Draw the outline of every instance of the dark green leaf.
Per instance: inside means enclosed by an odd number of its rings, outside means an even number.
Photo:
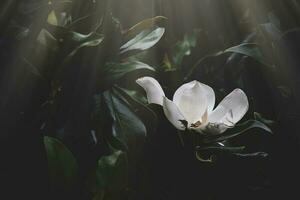
[[[223,152],[230,153],[238,153],[244,150],[245,148],[244,146],[240,147],[235,147],[219,146],[212,146],[208,147],[202,147],[201,149],[201,147],[196,150],[201,151],[213,153],[225,153]]]
[[[78,168],[76,160],[72,153],[63,145],[63,143],[56,139],[51,137],[45,136],[44,139],[44,143],[47,155],[47,157],[49,168],[50,178],[53,184],[69,189],[75,185],[77,181],[78,175]]]
[[[97,190],[109,188],[120,188],[126,184],[127,168],[127,157],[125,153],[121,151],[116,151],[111,154],[112,155],[104,156],[99,159],[96,171],[96,186]]]
[[[253,43],[242,43],[242,44],[226,49],[226,50],[211,54],[205,56],[198,60],[190,70],[187,74],[184,79],[187,80],[189,80],[197,68],[203,64],[203,63],[209,59],[215,58],[215,57],[230,53],[234,53],[243,55],[251,58],[264,65],[265,66],[270,66],[266,60],[265,60],[261,50],[258,45],[259,44]]]
[[[23,58],[23,60],[25,64],[26,69],[27,69],[33,74],[41,78],[42,78],[42,76],[38,69],[31,63],[25,58]]]
[[[196,150],[196,157],[199,161],[206,162],[213,162],[215,156],[219,156],[231,154],[235,154],[243,152],[245,149],[246,148],[242,146],[240,147],[236,147],[218,146],[211,146],[207,147],[198,147]]]
[[[185,35],[182,41],[177,42],[175,46],[172,49],[170,57],[171,59],[172,65],[177,66],[175,67],[180,67],[182,63],[184,57],[190,55],[191,53],[192,48],[193,48],[196,46],[197,42],[197,37],[199,33],[199,30],[195,30],[193,34],[185,34]]]
[[[254,43],[244,43],[227,49],[222,53],[236,53],[244,55],[249,57],[266,66],[269,66],[265,60],[263,55],[258,45]]]
[[[145,105],[139,101],[132,95],[132,91],[127,90],[123,88],[116,86],[114,88],[114,92],[118,97],[126,102],[128,107],[129,107],[133,110],[135,110],[135,112],[143,122],[145,125],[147,129],[147,132],[154,132],[156,128],[157,124],[157,117],[155,113]]]
[[[209,136],[206,138],[204,140],[205,143],[210,143],[219,142],[234,138],[235,137],[247,132],[251,129],[258,128],[263,130],[269,133],[272,133],[271,129],[261,122],[256,120],[250,120],[238,125],[231,129],[229,129],[224,133],[219,135],[213,136]]]
[[[260,113],[254,112],[254,119],[263,123],[270,126],[274,124],[275,122],[273,120],[265,119]]]
[[[109,84],[111,84],[117,81],[127,74],[131,72],[133,72],[137,70],[146,70],[155,71],[153,68],[146,64],[141,62],[135,61],[131,62],[121,63],[109,63],[105,65],[102,79],[99,81]]]
[[[113,120],[113,124],[112,131],[114,137],[121,141],[126,146],[130,149],[130,148],[134,148],[137,145],[136,142],[139,138],[143,140],[146,135],[147,134],[145,125],[143,123],[133,111],[120,99],[116,96],[110,91],[106,91],[104,94],[104,98],[110,112],[110,114]]]
[[[265,152],[257,152],[253,153],[237,153],[233,154],[236,155],[238,157],[253,158],[257,158],[259,157],[264,158],[268,156],[269,155]]]

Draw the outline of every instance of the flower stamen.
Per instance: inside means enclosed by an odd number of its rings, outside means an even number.
[[[199,121],[196,122],[191,124],[191,128],[196,128],[202,125],[203,124]]]

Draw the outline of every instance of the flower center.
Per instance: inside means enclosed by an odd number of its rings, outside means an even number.
[[[206,111],[203,116],[202,116],[200,120],[196,121],[196,122],[191,124],[190,127],[193,128],[197,128],[206,123],[208,118],[208,114],[207,109]]]
[[[196,128],[202,125],[203,124],[199,121],[196,122],[191,124],[191,128]]]

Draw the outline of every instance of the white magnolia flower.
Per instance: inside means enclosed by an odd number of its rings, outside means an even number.
[[[148,102],[161,105],[168,120],[179,130],[186,130],[184,129],[194,130],[201,133],[206,132],[213,134],[219,134],[224,132],[228,128],[232,128],[244,116],[248,109],[249,105],[247,97],[241,89],[235,89],[221,101],[219,105],[214,110],[215,102],[215,93],[211,87],[197,81],[192,81],[183,85],[177,89],[173,97],[173,101],[169,100],[165,95],[163,90],[158,81],[151,77],[144,77],[135,81],[146,91]],[[185,120],[187,124],[183,123]]]

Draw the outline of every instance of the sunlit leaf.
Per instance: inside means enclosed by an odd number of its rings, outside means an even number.
[[[155,71],[154,68],[153,68],[146,64],[141,62],[135,61],[131,62],[121,63],[108,63],[106,64],[102,73],[103,77],[99,81],[106,83],[110,84],[115,82],[123,77],[127,74],[138,70],[146,70]]]
[[[133,37],[143,31],[143,30],[151,28],[157,25],[161,24],[166,21],[167,18],[163,16],[157,16],[152,18],[146,19],[138,23],[129,29],[124,35],[125,39],[129,39],[129,38]]]
[[[270,40],[278,42],[280,39],[282,35],[282,31],[272,23],[264,23],[259,26],[259,29],[265,38],[266,40]]]
[[[126,43],[120,48],[122,54],[123,53],[134,50],[138,51],[142,51],[150,48],[154,46],[162,37],[165,31],[165,28],[157,27],[155,27],[150,29],[144,30]]]
[[[54,10],[52,10],[49,14],[47,20],[48,23],[55,26],[58,26],[58,20],[56,14]]]
[[[244,55],[249,57],[266,66],[269,66],[265,60],[263,55],[262,52],[257,44],[253,43],[244,43],[227,49],[222,53],[236,53]]]
[[[56,38],[48,31],[46,29],[42,29],[39,34],[37,38],[37,42],[42,45],[46,47],[51,50],[55,50],[54,51],[58,48],[58,42]]]
[[[271,23],[275,25],[279,30],[281,26],[281,23],[279,19],[274,13],[270,12],[268,14],[268,18],[270,22]]]
[[[170,57],[172,61],[172,64],[176,66],[176,67],[180,67],[182,63],[184,57],[190,55],[193,47],[194,48],[196,46],[197,42],[197,37],[199,33],[199,30],[195,30],[193,34],[185,34],[183,40],[176,43],[174,47],[172,49]]]
[[[65,60],[65,62],[70,60],[79,50],[85,47],[94,47],[100,45],[104,38],[103,35],[98,34],[94,32],[90,32],[92,33],[86,35],[75,32],[71,32],[71,36],[72,40],[73,40],[79,43],[79,45],[70,53],[68,55]]]

